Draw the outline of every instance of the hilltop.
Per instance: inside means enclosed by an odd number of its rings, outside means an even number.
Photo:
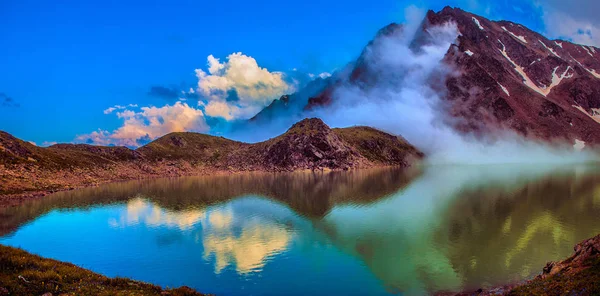
[[[304,170],[343,170],[381,166],[395,166],[408,167],[418,162],[424,155],[404,139],[378,130],[366,127],[355,127],[332,129],[318,118],[301,120],[283,134],[263,142],[252,144],[239,142],[220,137],[188,132],[170,133],[144,146],[134,150],[124,147],[106,147],[81,144],[57,144],[43,149],[4,132],[0,133],[0,202],[8,202],[29,196],[43,195],[50,192],[94,185],[107,182],[155,177],[194,175],[250,171],[278,172]]]

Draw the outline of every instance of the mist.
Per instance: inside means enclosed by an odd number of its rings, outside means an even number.
[[[407,8],[407,23],[397,32],[377,38],[365,50],[362,57],[368,66],[368,75],[375,77],[364,83],[350,83],[348,79],[351,66],[338,72],[334,78],[342,82],[334,91],[332,105],[309,111],[290,112],[273,118],[267,123],[253,125],[251,132],[244,128],[238,129],[229,136],[251,142],[261,141],[285,132],[294,122],[309,117],[318,117],[331,127],[369,126],[403,137],[425,153],[428,164],[483,164],[506,163],[574,163],[598,161],[598,155],[588,150],[576,151],[572,143],[558,143],[550,144],[528,139],[508,130],[483,137],[460,133],[452,128],[452,123],[458,120],[447,115],[444,88],[445,77],[455,74],[453,69],[442,61],[448,50],[457,50],[457,38],[460,33],[454,23],[447,23],[441,26],[430,28],[425,32],[419,30],[423,16],[422,11]],[[305,105],[309,97],[296,99],[295,104]]]

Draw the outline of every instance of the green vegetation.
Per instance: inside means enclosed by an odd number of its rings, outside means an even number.
[[[173,295],[177,296],[192,295],[204,295],[186,287],[175,289],[166,289],[153,285],[122,278],[109,278],[78,267],[72,264],[42,258],[17,249],[0,245],[0,295],[51,295],[80,295]]]

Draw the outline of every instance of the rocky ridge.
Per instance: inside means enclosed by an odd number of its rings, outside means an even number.
[[[59,144],[44,148],[39,147],[18,139],[5,132],[0,133],[0,194],[0,200],[5,202],[29,195],[41,195],[55,191],[100,184],[106,182],[154,177],[212,174],[226,172],[259,171],[276,172],[306,170],[342,170],[380,166],[397,166],[408,167],[418,162],[424,155],[404,139],[371,128],[359,127],[331,129],[319,119],[314,118],[303,120],[295,124],[285,133],[272,139],[254,144],[243,143],[219,137],[187,132],[171,133],[135,150],[124,147],[104,147],[79,144]]]

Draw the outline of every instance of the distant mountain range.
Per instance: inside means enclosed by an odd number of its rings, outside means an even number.
[[[114,181],[154,177],[211,174],[222,172],[258,171],[278,172],[302,170],[340,170],[381,166],[395,166],[408,167],[421,159],[423,154],[403,139],[368,127],[356,127],[331,129],[318,118],[301,120],[283,134],[270,140],[254,144],[243,143],[219,137],[189,132],[171,133],[135,150],[124,147],[106,147],[81,144],[58,144],[45,148],[39,147],[16,138],[6,132],[0,132],[0,203],[16,201],[21,197]]]
[[[438,12],[429,11],[411,42],[411,48],[415,50],[431,41],[433,28],[450,23],[456,24],[459,34],[455,43],[449,46],[442,62],[454,71],[441,81],[433,80],[431,88],[437,89],[448,104],[445,109],[452,126],[457,131],[479,135],[493,133],[499,130],[508,129],[527,137],[551,141],[581,142],[591,145],[600,143],[600,49],[592,46],[580,45],[561,40],[551,40],[521,25],[507,21],[491,21],[483,17],[469,13],[457,8],[447,7]],[[405,26],[397,24],[390,24],[379,32],[357,60],[341,73],[323,81],[319,80],[297,94],[281,97],[254,117],[253,121],[266,121],[277,113],[296,112],[329,106],[334,103],[343,103],[346,98],[342,95],[335,95],[336,89],[350,85],[362,89],[368,89],[381,82],[375,68],[365,56],[371,46],[384,38],[401,38]],[[321,86],[317,92],[315,86]]]

